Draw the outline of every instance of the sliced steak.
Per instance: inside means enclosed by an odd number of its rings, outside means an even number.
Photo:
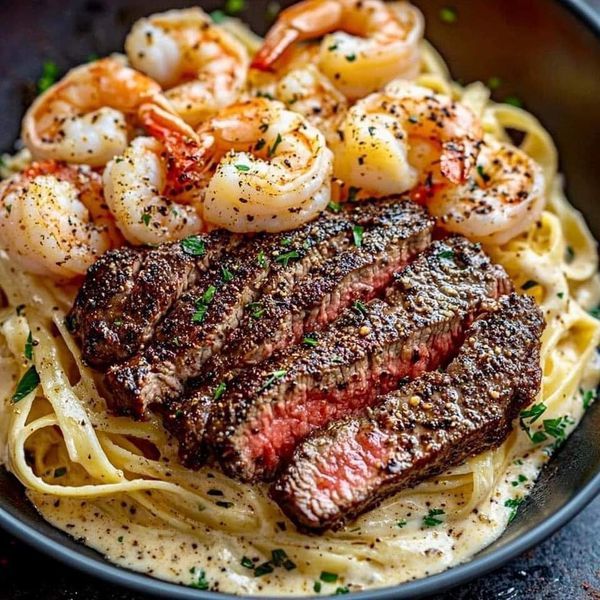
[[[155,326],[184,291],[193,284],[198,276],[238,244],[241,238],[224,231],[217,231],[210,234],[195,236],[184,241],[165,244],[157,248],[122,248],[108,252],[96,261],[89,270],[67,319],[68,326],[81,345],[83,356],[87,363],[98,369],[104,369],[133,355],[153,335]]]
[[[259,296],[272,290],[292,285],[313,267],[347,247],[351,240],[352,224],[345,216],[329,214],[292,232],[258,236],[248,241],[218,267],[206,271],[193,287],[180,298],[156,329],[151,342],[140,352],[127,361],[114,365],[107,373],[108,386],[111,391],[111,408],[120,413],[143,417],[148,406],[162,404],[165,400],[179,397],[188,379],[199,376],[207,359],[221,348],[227,335],[237,326],[246,311],[251,317],[260,313],[260,306],[254,303]],[[278,260],[282,253],[294,252],[296,260]]]
[[[543,316],[532,298],[513,295],[501,299],[473,324],[459,353],[445,372],[430,372],[383,398],[375,408],[366,411],[366,415],[340,420],[312,436],[297,448],[291,461],[272,489],[272,495],[287,515],[303,528],[313,530],[337,527],[376,505],[387,496],[458,464],[470,456],[499,445],[507,436],[519,411],[535,399],[541,380],[540,357],[540,337],[544,327]]]
[[[229,367],[260,363],[276,351],[301,341],[305,334],[320,330],[339,316],[342,310],[357,300],[368,301],[380,294],[388,285],[397,271],[430,244],[434,222],[423,209],[411,201],[394,198],[385,201],[354,205],[347,214],[353,225],[353,242],[346,250],[311,268],[304,277],[293,286],[286,285],[275,288],[260,299],[260,319],[246,313],[240,324],[232,333],[223,352],[215,357],[214,364],[207,365],[207,370],[216,373],[225,372]]]
[[[376,299],[366,304],[357,303],[324,332],[316,336],[317,346],[297,345],[256,366],[243,370],[227,387],[216,401],[207,426],[206,445],[213,447],[226,473],[242,480],[271,479],[282,461],[289,457],[298,442],[311,432],[334,420],[364,408],[373,402],[377,396],[396,388],[403,378],[412,378],[445,363],[460,344],[465,329],[479,312],[482,302],[506,293],[512,286],[503,268],[492,264],[479,247],[459,236],[433,243],[429,250],[400,272],[384,300]],[[182,451],[184,456],[202,452],[197,448]]]

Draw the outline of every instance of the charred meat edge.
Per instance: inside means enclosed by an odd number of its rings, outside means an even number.
[[[209,234],[194,236],[187,240],[165,244],[157,248],[134,248],[126,247],[110,251],[98,259],[90,268],[67,319],[67,325],[80,344],[84,360],[93,367],[102,370],[133,355],[154,333],[155,326],[185,290],[189,288],[206,268],[240,243],[241,238],[224,231],[217,231]],[[190,243],[198,250],[193,254],[186,250]]]
[[[272,488],[272,496],[288,516],[302,528],[314,531],[336,528],[377,505],[385,498],[460,463],[469,457],[501,444],[512,430],[512,422],[522,409],[535,399],[541,383],[540,339],[544,326],[543,315],[531,298],[513,294],[487,307],[487,312],[473,324],[459,353],[444,372],[430,372],[385,397],[364,415],[335,422],[308,439],[297,448],[290,463]]]
[[[285,281],[294,281],[301,277],[312,265],[348,246],[352,224],[341,215],[327,215],[294,231],[279,234],[261,235],[249,240],[221,265],[205,272],[191,289],[180,298],[158,326],[153,338],[143,350],[128,360],[115,365],[108,370],[106,380],[111,391],[110,406],[116,412],[143,418],[149,406],[162,404],[165,400],[177,398],[183,392],[186,381],[200,374],[207,359],[220,350],[228,333],[237,326],[245,311],[252,312],[256,309],[253,304],[261,294]],[[297,252],[297,260],[290,262],[277,261],[281,252]],[[223,267],[234,277],[225,278]],[[204,310],[202,317],[198,316],[198,310]]]
[[[465,329],[479,312],[481,303],[499,296],[511,290],[510,280],[502,268],[493,264],[477,245],[458,236],[437,242],[400,273],[383,301],[378,299],[349,309],[322,336],[317,347],[295,346],[255,367],[243,371],[215,403],[208,421],[205,445],[213,448],[225,472],[241,480],[272,479],[280,465],[306,435],[331,421],[362,409],[374,401],[378,395],[396,388],[403,378],[413,378],[448,361],[461,343]]]

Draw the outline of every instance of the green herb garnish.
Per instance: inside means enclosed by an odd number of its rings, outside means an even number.
[[[351,591],[349,589],[347,586],[343,586],[341,587],[337,587],[334,593],[334,595],[338,595],[347,594]]]
[[[528,290],[539,285],[539,283],[537,281],[533,280],[527,280],[521,287],[521,289],[526,291],[527,290]]]
[[[440,19],[445,23],[449,24],[453,24],[457,22],[458,16],[456,10],[453,8],[447,7],[443,7],[445,8],[440,9],[439,14]]]
[[[249,558],[245,556],[241,559],[241,566],[242,566],[248,569],[254,569],[254,565],[253,561]]]
[[[54,477],[57,478],[64,476],[67,472],[67,468],[65,467],[60,467],[54,470]]]
[[[433,527],[443,523],[443,519],[437,518],[440,516],[445,514],[444,510],[440,509],[430,509],[427,515],[423,519],[423,526],[428,527]]]
[[[43,62],[42,69],[42,74],[38,80],[37,85],[38,93],[42,93],[48,89],[57,81],[58,77],[59,71],[58,67],[55,62],[48,60]]]
[[[402,519],[397,522],[397,527],[402,528],[406,526],[407,524],[407,523],[406,519]]]
[[[143,212],[141,216],[141,221],[145,226],[149,226],[151,220],[151,216],[150,213],[146,212]]]
[[[246,172],[250,171],[250,167],[248,165],[240,164],[235,164],[235,168],[240,172]]]
[[[222,10],[215,10],[210,13],[210,16],[212,20],[215,24],[219,24],[223,23],[226,18],[226,13]]]
[[[231,282],[234,278],[234,274],[226,267],[225,266],[221,266],[221,272],[222,278],[224,282]]]
[[[275,153],[279,145],[283,140],[280,134],[278,133],[275,141],[270,148],[269,147],[268,154],[269,158],[271,158]]]
[[[251,310],[251,315],[254,319],[258,319],[262,317],[265,311],[260,302],[252,302],[254,303],[250,303],[246,306]]]
[[[296,251],[294,250],[280,255],[275,258],[275,262],[279,263],[286,267],[287,267],[290,260],[294,259],[298,259],[301,255]]]
[[[197,581],[192,582],[189,587],[200,590],[209,590],[209,584],[206,578],[206,574],[204,570],[200,570]]]
[[[237,15],[245,9],[246,5],[245,0],[226,0],[224,7],[225,12],[229,15]]]
[[[194,256],[204,256],[206,249],[204,240],[196,236],[192,236],[184,239],[180,242],[180,246],[185,253]]]
[[[352,53],[353,54],[346,55],[345,57],[348,62],[353,62],[355,61],[357,57],[356,54]]]
[[[513,521],[517,513],[518,507],[522,504],[523,500],[522,498],[517,498],[513,499],[509,499],[505,501],[504,506],[510,509],[509,517],[508,521],[509,523]]]
[[[313,591],[316,593],[320,593],[322,588],[322,585],[320,581],[315,581],[313,585]]]
[[[597,390],[586,390],[582,395],[583,407],[587,410],[591,405],[594,399],[596,399],[597,395]]]
[[[338,213],[342,210],[342,207],[340,203],[332,201],[330,201],[327,207],[330,211],[337,214]]]
[[[196,301],[195,306],[196,310],[192,317],[192,323],[201,323],[204,319],[208,310],[208,306],[212,301],[214,297],[216,292],[216,288],[214,285],[210,285],[205,291],[200,299]]]
[[[260,251],[257,256],[257,260],[258,264],[261,268],[265,268],[267,266],[267,262],[266,257],[263,251]]]
[[[287,372],[286,370],[280,370],[272,372],[259,391],[262,391],[270,387],[271,385],[285,376]]]
[[[213,395],[213,399],[216,400],[220,399],[222,397],[226,390],[227,385],[223,382],[221,382],[217,387]]]
[[[17,403],[36,389],[40,383],[40,379],[35,366],[33,364],[24,374],[18,383],[12,398],[13,403]]]
[[[25,344],[24,351],[24,355],[27,360],[32,360],[33,356],[33,346],[37,344],[33,339],[31,331],[30,330]]]
[[[363,315],[363,316],[367,314],[367,309],[364,303],[358,300],[353,303],[352,307],[358,314]]]
[[[254,571],[254,575],[255,577],[259,577],[273,572],[273,567],[270,562],[266,561],[268,562],[263,563],[255,568]]]
[[[352,230],[353,234],[353,238],[354,244],[357,247],[361,247],[362,245],[364,231],[364,227],[357,225],[355,225]]]
[[[337,581],[339,576],[335,573],[324,571],[322,571],[320,575],[320,580],[327,583],[333,583]]]
[[[303,343],[308,346],[313,347],[317,346],[318,345],[318,341],[315,337],[311,336],[305,336],[303,339]]]

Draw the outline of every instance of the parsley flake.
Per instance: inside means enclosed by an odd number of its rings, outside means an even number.
[[[246,5],[245,0],[226,0],[224,7],[225,12],[229,15],[237,15],[245,9]]]
[[[217,400],[221,398],[225,392],[227,387],[225,383],[221,381],[215,390],[215,391],[213,395],[213,400]]]
[[[352,307],[358,314],[363,315],[363,316],[367,314],[367,309],[364,303],[358,300],[353,303]]]
[[[441,21],[447,24],[452,24],[456,23],[458,19],[458,15],[455,9],[450,7],[445,7],[439,10],[439,17]]]
[[[201,323],[204,319],[208,310],[208,306],[214,298],[216,292],[216,288],[214,285],[210,285],[204,292],[201,298],[197,300],[195,306],[196,310],[192,317],[192,323]]]
[[[313,347],[317,346],[318,345],[318,341],[315,337],[311,336],[305,336],[303,339],[303,343],[308,346]]]
[[[280,380],[287,374],[287,370],[280,370],[272,372],[259,391],[263,391],[273,385],[276,381]]]
[[[286,267],[288,266],[290,260],[294,259],[298,259],[301,255],[295,250],[279,255],[274,261]]]
[[[255,577],[259,577],[273,572],[273,567],[270,562],[266,561],[268,562],[263,563],[255,568],[254,571],[254,575]]]
[[[249,558],[245,556],[241,559],[241,566],[242,566],[248,569],[253,569],[254,565],[253,561]]]
[[[231,282],[234,278],[234,274],[226,267],[225,266],[221,266],[221,272],[222,278],[224,282]]]
[[[320,593],[322,588],[322,585],[320,581],[315,581],[313,587],[313,591],[316,593]]]
[[[355,61],[357,57],[356,54],[352,53],[353,54],[346,55],[345,57],[348,62],[353,62]]]
[[[35,366],[33,364],[24,374],[18,383],[12,398],[13,403],[16,403],[20,401],[36,389],[40,383],[40,379]]]
[[[265,254],[263,251],[260,251],[257,256],[257,260],[258,264],[261,268],[265,268],[267,264],[267,262]]]
[[[444,510],[440,509],[430,509],[427,515],[423,519],[423,527],[433,527],[439,525],[443,523],[443,519],[437,518],[445,514]]]
[[[151,217],[150,213],[147,212],[143,212],[141,216],[141,218],[140,222],[142,222],[145,226],[149,226],[151,218]]]
[[[180,246],[185,253],[194,256],[204,256],[206,249],[204,240],[197,236],[193,236],[184,239],[180,242]]]
[[[320,575],[320,580],[327,583],[333,583],[337,581],[339,576],[335,573],[330,572],[326,571],[322,571]]]
[[[42,69],[42,74],[38,80],[37,85],[37,89],[40,94],[44,92],[48,89],[57,81],[58,77],[59,71],[58,67],[55,62],[48,60],[43,62]]]
[[[226,13],[222,10],[215,10],[210,13],[210,16],[212,20],[215,24],[219,24],[223,23],[226,18]]]
[[[334,595],[339,595],[348,594],[350,591],[348,587],[346,586],[340,586],[342,587],[337,587],[334,593]]]
[[[406,519],[402,519],[397,522],[397,527],[402,528],[406,526],[407,524],[407,523]]]
[[[361,247],[363,241],[364,227],[357,225],[355,225],[352,230],[353,234],[353,238],[354,244],[357,247]]]
[[[251,315],[254,319],[258,319],[262,317],[265,311],[260,302],[252,302],[254,303],[250,303],[246,306],[251,310]]]
[[[54,476],[55,478],[59,478],[63,476],[67,473],[67,468],[65,467],[59,467],[54,470]]]
[[[539,285],[538,281],[532,280],[527,280],[521,287],[521,289],[525,291],[530,289]]]
[[[452,260],[454,257],[454,251],[452,250],[445,250],[438,253],[438,258],[448,260]]]
[[[24,355],[27,360],[32,360],[33,356],[33,347],[38,344],[37,343],[33,338],[30,330],[25,344],[24,351]]]
[[[597,390],[586,390],[582,395],[583,406],[586,410],[591,406],[592,402],[596,399],[597,395]]]
[[[209,583],[206,578],[206,574],[204,570],[200,570],[197,581],[192,582],[189,587],[200,590],[209,590]]]
[[[332,201],[330,201],[327,207],[329,211],[330,211],[336,214],[340,212],[342,209],[342,207],[340,203]]]
[[[516,498],[512,499],[507,499],[504,504],[504,506],[510,509],[508,523],[512,522],[516,516],[518,508],[522,503],[523,499],[521,498]]]
[[[275,153],[279,145],[283,140],[280,134],[278,133],[275,141],[269,149],[268,152],[268,157],[271,158]]]

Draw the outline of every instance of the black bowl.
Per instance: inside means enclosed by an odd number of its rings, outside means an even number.
[[[493,2],[451,1],[459,16],[455,24],[447,24],[439,18],[439,10],[448,4],[445,0],[415,0],[427,17],[427,35],[449,62],[455,78],[465,81],[498,77],[504,82],[494,93],[498,99],[517,95],[551,132],[558,145],[571,201],[584,212],[597,239],[600,235],[599,208],[595,200],[600,186],[600,170],[596,163],[597,145],[600,141],[597,104],[600,93],[600,14],[581,0],[558,2],[547,0],[505,0]],[[4,10],[0,60],[5,74],[0,80],[0,148],[9,150],[18,134],[18,124],[24,108],[32,99],[43,60],[53,60],[63,70],[87,60],[91,54],[102,55],[121,49],[128,28],[138,17],[173,6],[191,5],[195,2],[158,0],[71,0],[66,7],[63,0],[13,3]],[[503,535],[469,562],[434,576],[393,587],[356,594],[356,598],[415,598],[440,592],[488,572],[543,540],[573,517],[600,492],[600,402],[591,407],[580,426],[544,470],[531,495]],[[227,596],[168,584],[112,566],[94,551],[79,544],[42,520],[25,498],[21,485],[0,469],[0,524],[9,532],[62,561],[88,573],[143,592],[171,598],[213,598],[221,600]],[[266,0],[248,0],[244,17],[259,31],[264,30]],[[198,2],[208,10],[218,8],[219,0]]]

